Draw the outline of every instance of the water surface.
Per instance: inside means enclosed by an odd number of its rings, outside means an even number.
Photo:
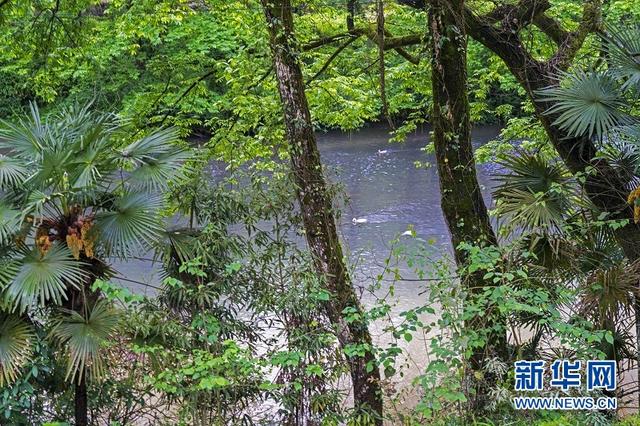
[[[404,143],[389,143],[389,132],[387,128],[374,125],[355,132],[347,133],[336,131],[318,134],[318,143],[323,163],[327,167],[330,180],[343,186],[349,202],[344,206],[339,223],[345,249],[356,266],[355,281],[363,286],[369,286],[371,278],[381,271],[381,265],[389,253],[389,242],[412,226],[421,241],[433,241],[434,252],[451,252],[448,232],[440,206],[439,182],[433,154],[427,154],[424,150],[429,141],[429,128],[411,134]],[[159,268],[144,260],[132,260],[125,263],[119,262],[116,266],[120,276],[133,280],[157,286],[161,280]],[[490,126],[475,128],[472,135],[473,142],[476,147],[496,137],[500,129]],[[478,176],[487,203],[491,202],[490,196],[492,165],[478,165]],[[405,295],[408,303],[416,294],[415,284],[397,287],[397,296],[402,300]],[[154,292],[153,288],[130,282],[121,283],[138,292]],[[417,161],[431,165],[431,167],[415,167]],[[353,218],[359,219],[367,223],[353,224]]]

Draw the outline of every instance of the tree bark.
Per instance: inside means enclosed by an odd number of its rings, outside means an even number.
[[[75,382],[74,388],[75,392],[74,398],[75,426],[88,426],[88,412],[87,389],[85,375],[83,374],[81,379]]]
[[[467,253],[459,248],[460,243],[497,245],[497,239],[493,231],[477,178],[471,140],[469,109],[467,90],[466,57],[467,40],[465,31],[463,14],[464,0],[431,0],[429,11],[429,28],[431,45],[433,108],[431,119],[440,185],[442,208],[450,234],[457,264],[461,267],[467,264]],[[487,356],[506,356],[506,334],[488,336],[486,348],[473,354],[470,361],[472,370],[481,371]],[[486,284],[480,272],[463,278],[471,296],[482,291]],[[481,406],[485,393],[482,388],[488,384],[475,383],[476,395],[473,402],[476,407]],[[490,320],[482,324],[477,320],[468,322],[467,326],[484,328],[493,326]]]
[[[553,123],[558,115],[546,114],[550,104],[540,100],[539,90],[558,84],[563,71],[568,68],[587,35],[599,27],[601,0],[590,0],[584,3],[583,18],[578,30],[571,32],[564,30],[559,23],[543,13],[551,6],[547,0],[522,0],[518,3],[492,12],[487,16],[478,16],[468,8],[464,8],[465,27],[468,34],[502,59],[524,89],[534,105],[536,115],[542,124],[551,142],[572,174],[582,174],[586,176],[584,189],[591,201],[611,218],[628,220],[628,224],[615,230],[615,238],[626,256],[631,262],[640,259],[640,226],[633,222],[633,210],[626,202],[629,191],[629,183],[605,160],[596,156],[598,151],[593,141],[586,137],[572,137]],[[519,34],[519,30],[530,24],[535,24],[559,45],[557,52],[547,61],[537,60],[526,50]],[[392,47],[398,47],[417,44],[418,34],[395,38]],[[397,0],[402,4],[420,9],[426,8],[426,0]]]
[[[270,42],[284,117],[284,122],[298,198],[304,225],[306,239],[313,257],[316,271],[323,279],[332,296],[325,306],[328,318],[337,329],[337,338],[343,349],[352,345],[363,345],[367,352],[364,357],[347,356],[353,387],[356,410],[370,412],[375,423],[381,425],[383,404],[380,386],[380,374],[371,349],[372,341],[362,309],[346,268],[336,226],[331,198],[328,192],[304,88],[303,76],[296,56],[290,0],[262,0],[270,38]],[[349,307],[355,308],[363,319],[347,322],[343,317],[343,310]]]

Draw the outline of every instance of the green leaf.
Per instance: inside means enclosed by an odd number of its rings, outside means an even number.
[[[34,338],[34,334],[31,325],[18,316],[1,313],[0,316],[0,388],[11,383],[17,379],[19,369],[25,366],[29,360],[31,353],[31,345]]]
[[[0,189],[7,189],[11,187],[17,186],[24,182],[28,175],[27,169],[23,163],[17,159],[8,157],[0,154]]]
[[[601,140],[605,134],[620,126],[630,122],[629,116],[623,112],[627,107],[621,91],[614,78],[607,74],[594,71],[586,72],[578,71],[572,74],[566,74],[565,80],[561,86],[547,88],[539,92],[542,100],[553,104],[546,113],[557,117],[553,123],[573,136],[596,136]]]
[[[104,357],[101,350],[102,346],[109,341],[116,329],[120,315],[108,301],[100,300],[91,307],[87,307],[81,312],[64,310],[57,319],[52,329],[51,334],[61,345],[66,346],[68,353],[68,363],[66,379],[79,380],[88,372],[91,379],[101,378],[104,373]]]
[[[6,299],[15,304],[15,308],[21,311],[33,306],[44,306],[47,302],[52,301],[58,304],[67,298],[66,291],[69,286],[79,288],[86,278],[86,274],[82,269],[84,264],[74,259],[69,249],[59,244],[55,244],[42,256],[38,250],[23,252],[23,257],[16,260],[20,263],[15,276],[7,286],[4,292]]]
[[[99,213],[96,218],[96,227],[107,252],[122,257],[150,248],[162,235],[162,229],[159,217],[159,211],[163,205],[160,197],[147,193],[128,193],[115,199],[110,211]]]

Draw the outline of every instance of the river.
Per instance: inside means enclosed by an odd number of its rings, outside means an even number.
[[[387,128],[373,125],[355,132],[347,133],[336,131],[318,134],[318,143],[322,159],[329,172],[329,180],[342,184],[349,200],[342,213],[339,227],[346,251],[355,266],[354,272],[357,283],[366,286],[381,269],[381,265],[389,253],[389,242],[412,226],[415,230],[417,239],[433,242],[434,252],[451,252],[448,232],[440,206],[439,185],[434,156],[423,151],[428,142],[428,128],[412,133],[404,143],[389,143],[389,132]],[[160,280],[160,269],[145,261],[132,261],[125,263],[120,262],[115,265],[120,276],[156,286]],[[487,204],[491,203],[490,191],[493,186],[492,177],[496,166],[491,164],[478,165],[478,176]],[[476,147],[496,137],[500,129],[492,126],[475,127],[471,136]],[[396,287],[396,294],[402,306],[402,302],[411,303],[416,294],[414,285]],[[139,293],[154,292],[153,288],[129,282],[123,284]],[[416,161],[431,164],[431,167],[416,167]],[[354,224],[353,217],[367,222]]]

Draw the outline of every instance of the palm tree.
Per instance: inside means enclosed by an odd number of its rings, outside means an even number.
[[[572,177],[561,163],[553,161],[543,154],[519,151],[501,162],[507,171],[498,178],[500,182],[496,192],[498,217],[509,222],[508,233],[520,235],[525,250],[535,255],[532,261],[539,285],[576,286],[578,299],[572,302],[576,316],[589,319],[598,329],[608,329],[615,339],[599,346],[612,359],[629,358],[640,353],[632,348],[638,345],[625,328],[627,319],[633,316],[633,307],[636,303],[636,328],[640,323],[637,282],[640,278],[640,263],[634,259],[627,259],[618,245],[613,231],[625,215],[603,214],[585,194],[584,187],[592,184],[588,171],[582,176]],[[593,167],[610,167],[626,186],[619,191],[634,209],[636,222],[640,221],[640,197],[638,169],[640,165],[640,122],[635,105],[640,84],[640,27],[609,29],[603,35],[603,58],[594,68],[566,73],[559,84],[539,92],[540,99],[552,105],[547,112],[557,117],[553,124],[572,136],[588,138],[598,147],[599,155],[592,160]],[[614,194],[602,193],[622,212],[629,207]],[[523,324],[536,324],[531,318],[519,318]],[[534,331],[537,337],[547,332],[543,329]]]
[[[116,258],[124,259],[142,252],[158,249],[167,236],[162,218],[163,194],[170,182],[182,178],[188,151],[177,144],[178,134],[172,129],[154,131],[132,142],[127,137],[125,124],[114,115],[93,112],[89,105],[69,107],[57,114],[42,118],[36,105],[31,105],[31,114],[14,122],[3,121],[0,126],[0,159],[0,386],[16,379],[21,369],[29,360],[29,352],[36,327],[47,327],[52,341],[65,351],[68,360],[66,378],[75,385],[75,413],[77,425],[87,424],[86,380],[98,379],[103,371],[102,350],[119,323],[117,312],[92,286],[97,279],[108,279],[114,274],[109,262]]]

